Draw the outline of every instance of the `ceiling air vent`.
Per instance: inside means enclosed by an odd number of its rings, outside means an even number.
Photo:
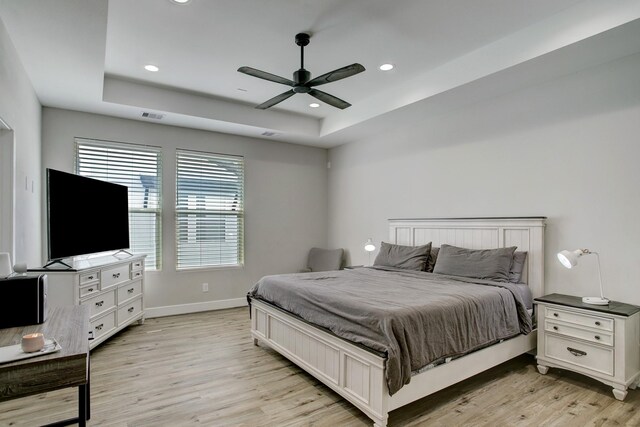
[[[277,135],[277,133],[276,132],[266,131],[261,134],[263,136],[271,137]]]
[[[163,114],[151,113],[147,112],[143,112],[142,115],[142,117],[152,119],[161,120],[164,116]]]

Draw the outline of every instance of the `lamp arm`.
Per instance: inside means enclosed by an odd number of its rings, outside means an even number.
[[[603,291],[602,279],[600,263],[599,254],[596,252],[590,251],[587,253],[591,254],[595,254],[597,258],[597,262],[599,279],[600,291],[600,295],[602,299],[605,299]]]

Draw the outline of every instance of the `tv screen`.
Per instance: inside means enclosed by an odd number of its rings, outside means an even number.
[[[55,260],[80,255],[129,248],[128,187],[47,168],[48,254],[49,260]]]

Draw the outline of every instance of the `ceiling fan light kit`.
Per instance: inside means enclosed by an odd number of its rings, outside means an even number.
[[[340,80],[354,75],[366,70],[361,64],[356,63],[331,71],[311,80],[311,73],[304,68],[304,47],[308,45],[310,40],[310,34],[306,33],[298,33],[295,37],[295,42],[301,49],[301,64],[299,69],[293,73],[293,80],[288,79],[260,70],[245,66],[239,68],[238,71],[251,76],[286,85],[292,87],[292,89],[274,97],[255,107],[258,109],[267,109],[281,102],[298,93],[306,93],[325,103],[342,110],[352,105],[341,99],[322,91],[315,89],[316,86]]]

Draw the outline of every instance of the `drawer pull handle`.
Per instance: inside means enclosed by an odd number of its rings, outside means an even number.
[[[88,276],[88,280],[91,280],[95,277],[92,276]]]
[[[134,311],[134,307],[130,307],[128,310],[129,314],[130,313]]]
[[[572,354],[579,357],[582,356],[586,356],[587,354],[586,352],[569,347],[567,347],[567,350]]]
[[[594,337],[596,340],[600,340],[601,338],[601,337],[597,335]]]
[[[94,290],[94,288],[89,288],[88,287],[87,292],[93,292]]]
[[[104,303],[104,301],[98,301],[100,302],[96,302],[95,305],[95,306],[100,307],[102,307]]]
[[[98,330],[98,331],[103,329],[104,324],[103,323],[101,324],[96,326],[95,329]]]
[[[557,312],[556,314],[554,311],[553,315],[554,317],[558,317],[559,316]]]
[[[119,278],[120,277],[120,273],[115,273],[111,275],[113,276],[112,277],[115,279]]]
[[[557,331],[559,328],[557,326],[553,326],[553,329]]]
[[[601,322],[597,321],[595,323],[596,326],[601,326]]]
[[[129,290],[128,288],[128,293],[133,293],[134,292],[134,288],[130,288]]]

